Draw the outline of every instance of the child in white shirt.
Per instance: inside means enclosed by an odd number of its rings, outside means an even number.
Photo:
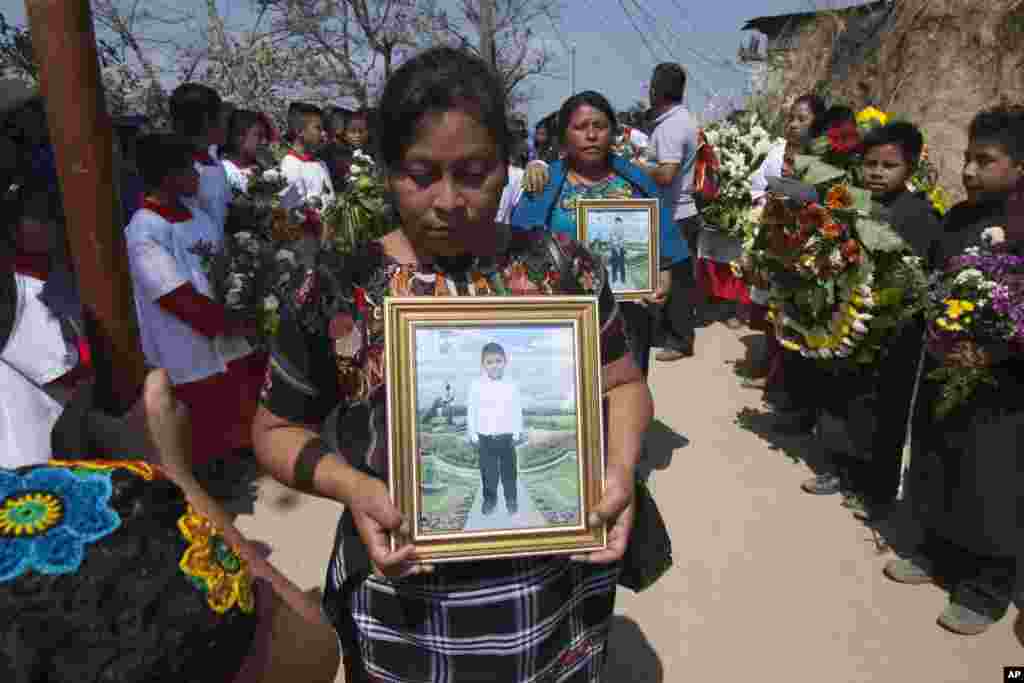
[[[247,193],[250,180],[259,169],[258,156],[261,150],[269,144],[273,133],[266,117],[259,112],[247,110],[234,110],[229,123],[227,139],[221,155],[221,162],[225,170],[229,186],[233,192]]]
[[[508,512],[515,515],[518,511],[517,490],[518,469],[516,447],[525,442],[525,433],[522,402],[518,385],[503,379],[507,363],[507,356],[502,346],[492,342],[483,347],[481,355],[482,376],[471,383],[468,398],[467,436],[471,444],[478,445],[483,491],[482,514],[492,514],[497,504],[497,485],[500,478]]]
[[[195,83],[185,83],[176,88],[170,100],[169,107],[175,131],[189,140],[193,146],[193,163],[200,177],[198,190],[194,197],[185,198],[186,207],[200,209],[211,218],[214,226],[222,240],[231,197],[231,193],[224,167],[211,153],[213,146],[217,144],[221,136],[219,129],[223,106],[222,100],[214,89]]]
[[[289,111],[289,131],[292,142],[291,148],[281,163],[281,171],[289,183],[289,187],[302,201],[315,205],[317,199],[324,206],[335,197],[329,170],[324,162],[315,158],[315,152],[322,143],[323,134],[321,110],[315,106],[303,103],[293,103]]]
[[[188,207],[184,200],[198,190],[199,176],[192,164],[192,141],[175,135],[157,134],[139,140],[139,166],[148,191],[142,207],[137,211],[126,229],[126,241],[143,352],[149,365],[167,369],[178,399],[188,405],[193,424],[192,456],[197,464],[251,445],[249,434],[266,365],[265,354],[254,352],[243,337],[256,332],[256,322],[238,318],[215,301],[201,258],[191,250],[202,240],[218,248],[224,239],[208,216],[200,209]]]

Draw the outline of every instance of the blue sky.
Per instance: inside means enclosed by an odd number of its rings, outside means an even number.
[[[653,66],[660,61],[679,61],[691,72],[686,102],[695,112],[703,111],[712,92],[722,96],[742,96],[747,79],[743,71],[735,66],[736,53],[741,41],[749,40],[749,33],[740,32],[741,25],[751,17],[809,10],[815,6],[840,6],[854,3],[830,0],[727,0],[697,3],[690,0],[563,0],[560,23],[557,27],[544,19],[536,28],[536,33],[563,54],[559,77],[538,78],[533,81],[538,97],[526,108],[531,126],[543,115],[556,110],[570,93],[570,59],[564,44],[576,44],[576,91],[596,90],[605,94],[616,108],[623,108],[646,96],[646,84]],[[0,0],[0,10],[11,23],[24,23],[25,12],[23,0]],[[249,0],[218,0],[229,19],[241,19],[247,12]],[[624,7],[629,9],[644,35],[634,29]],[[200,9],[203,4],[197,0],[180,0],[180,8],[193,3]],[[652,17],[657,17],[658,32],[650,29]]]

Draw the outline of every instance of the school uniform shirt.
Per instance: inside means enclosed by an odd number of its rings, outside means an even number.
[[[752,202],[756,202],[766,195],[768,186],[768,179],[782,177],[786,147],[786,143],[782,142],[771,148],[760,166],[750,177]]]
[[[253,350],[243,338],[222,336],[206,337],[183,320],[161,307],[157,300],[190,283],[199,294],[212,299],[212,290],[199,256],[189,251],[200,241],[206,241],[218,248],[223,244],[223,234],[205,213],[196,209],[172,209],[148,206],[136,212],[126,230],[126,241],[143,351],[149,365],[167,369],[173,385],[195,382],[226,371],[229,362],[250,354]]]
[[[698,214],[693,193],[694,171],[698,148],[698,127],[694,118],[684,105],[677,105],[658,117],[648,150],[648,156],[658,164],[667,163],[679,164],[679,169],[670,185],[661,189],[662,201],[674,209],[673,215],[676,221],[687,219]]]
[[[11,468],[44,463],[51,458],[51,432],[62,411],[61,405],[44,390],[44,386],[68,374],[77,366],[79,358],[77,348],[65,339],[60,321],[41,300],[44,282],[36,277],[15,273],[15,309],[11,331],[0,353],[0,468]]]
[[[16,272],[15,279],[17,290],[16,310],[13,330],[0,356],[6,362],[12,365],[31,382],[41,387],[62,377],[74,369],[79,363],[79,350],[66,339],[60,318],[45,305],[41,298],[45,284],[44,280]]]
[[[523,180],[525,173],[524,169],[512,166],[508,168],[508,181],[502,193],[499,206],[499,210],[495,220],[499,223],[506,224],[510,222],[513,211],[518,204],[523,194]]]
[[[194,165],[200,176],[199,190],[196,197],[183,201],[191,209],[199,209],[210,218],[222,241],[227,217],[228,207],[231,201],[232,197],[224,167],[216,158],[207,152],[194,154]]]
[[[224,169],[229,189],[234,192],[247,193],[249,183],[253,173],[252,168],[243,168],[239,166],[231,160],[222,158],[221,163]]]
[[[319,196],[325,203],[334,198],[334,190],[329,171],[325,163],[308,154],[300,155],[290,150],[281,163],[281,170],[288,182],[290,189],[294,188],[303,201]]]
[[[494,380],[485,375],[473,381],[469,389],[468,402],[467,433],[471,435],[494,436],[508,434],[521,434],[524,428],[521,396],[517,385],[504,379]]]

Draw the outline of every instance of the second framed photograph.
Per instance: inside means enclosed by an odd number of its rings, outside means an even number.
[[[410,522],[410,537],[393,537],[393,548],[411,541],[421,561],[432,562],[589,552],[606,547],[606,530],[590,528],[585,523],[603,490],[604,468],[599,327],[596,297],[418,297],[385,299],[390,491],[397,506]]]
[[[659,199],[580,199],[577,204],[578,239],[603,259],[607,266],[610,286],[617,298],[628,300],[640,299],[653,294],[657,287],[659,266]]]

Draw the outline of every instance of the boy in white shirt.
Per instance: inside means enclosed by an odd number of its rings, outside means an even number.
[[[322,143],[323,132],[321,110],[313,105],[302,103],[293,103],[289,110],[288,123],[292,146],[281,163],[281,170],[289,184],[289,188],[300,199],[310,205],[315,205],[317,199],[324,206],[334,198],[334,191],[328,167],[323,161],[316,158],[315,153]]]
[[[185,83],[176,88],[170,99],[169,108],[175,131],[193,144],[193,163],[199,175],[199,188],[195,196],[185,198],[186,207],[200,209],[211,219],[220,239],[223,239],[224,229],[232,196],[224,168],[210,151],[221,140],[220,123],[223,107],[222,100],[215,90],[199,83]]]
[[[503,346],[492,342],[483,347],[481,355],[482,374],[470,384],[468,400],[467,436],[471,444],[478,446],[479,460],[483,489],[482,515],[490,515],[494,511],[497,501],[497,485],[500,477],[508,514],[518,513],[517,490],[517,463],[516,446],[524,444],[526,437],[521,396],[517,385],[502,379],[508,362]]]
[[[188,405],[193,424],[192,456],[196,465],[252,444],[249,433],[266,364],[265,354],[255,352],[243,338],[256,332],[256,322],[237,317],[215,300],[201,257],[191,250],[202,240],[219,249],[222,239],[213,223],[201,209],[188,207],[185,200],[198,190],[199,176],[192,164],[192,141],[176,135],[156,134],[139,140],[139,165],[147,190],[143,205],[133,216],[125,235],[143,351],[148,365],[167,369],[178,399]]]

